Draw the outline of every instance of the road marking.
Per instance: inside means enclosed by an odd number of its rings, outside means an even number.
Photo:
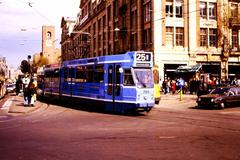
[[[240,114],[240,111],[224,111],[222,112],[220,113],[222,114]]]
[[[4,104],[1,109],[4,110],[9,109],[12,104],[12,102],[13,98],[9,99],[4,103]]]
[[[176,136],[159,136],[160,139],[172,139],[176,138]]]

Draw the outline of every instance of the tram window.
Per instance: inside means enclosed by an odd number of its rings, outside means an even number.
[[[93,66],[87,66],[86,75],[86,82],[93,82],[93,72],[94,74]]]
[[[136,78],[137,82],[137,86],[140,88],[152,88],[154,84],[152,73],[151,69],[134,69],[134,71]]]
[[[112,95],[112,77],[113,71],[113,67],[111,64],[108,68],[108,87],[107,91],[108,95]]]
[[[122,66],[118,65],[116,67],[116,95],[120,95],[120,86],[121,74],[119,70],[121,67]]]
[[[69,71],[69,78],[75,78],[74,69],[75,68],[70,68]]]
[[[124,85],[129,86],[133,86],[134,84],[132,74],[130,69],[125,69],[124,72]]]
[[[68,68],[64,68],[64,81],[67,82],[68,74]]]
[[[116,67],[116,84],[120,84],[120,78],[121,74],[119,70],[121,67],[122,66],[118,65]]]
[[[113,68],[114,67],[110,66],[108,68],[108,84],[112,84],[112,78]]]
[[[99,83],[104,81],[104,70],[103,65],[97,65],[99,66],[95,66],[94,75],[94,82],[95,82]]]
[[[85,68],[80,66],[79,65],[76,69],[76,81],[79,82],[85,82],[86,80],[86,75]]]

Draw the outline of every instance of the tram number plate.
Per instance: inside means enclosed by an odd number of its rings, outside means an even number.
[[[151,61],[151,54],[149,53],[137,53],[136,58],[137,61]]]

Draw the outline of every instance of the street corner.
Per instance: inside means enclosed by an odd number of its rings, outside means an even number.
[[[187,104],[191,105],[195,103],[197,98],[197,96],[195,95],[183,94],[181,98],[180,95],[177,94],[173,95],[169,94],[167,95],[163,95],[159,103],[160,104],[155,105],[156,108],[169,107],[185,106],[189,106]]]

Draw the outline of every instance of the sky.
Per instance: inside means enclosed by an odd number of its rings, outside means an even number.
[[[27,56],[30,55],[41,52],[42,48],[41,42],[42,40],[42,25],[54,25],[55,29],[56,39],[55,44],[57,48],[60,48],[61,26],[61,21],[62,17],[76,17],[79,10],[80,0],[0,0],[0,22],[1,20],[0,29],[0,57],[6,57],[7,64],[17,69],[20,64],[22,60],[27,59]]]

